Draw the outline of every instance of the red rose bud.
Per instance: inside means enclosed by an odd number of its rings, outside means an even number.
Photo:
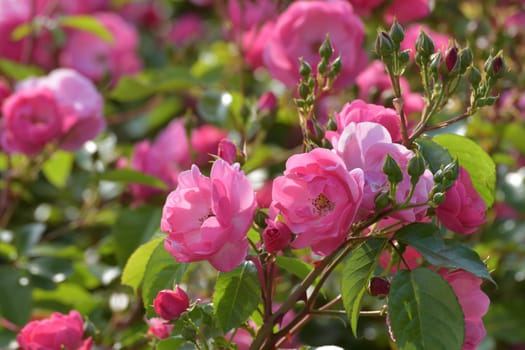
[[[186,311],[189,307],[189,300],[188,296],[185,291],[178,286],[176,286],[174,290],[160,290],[154,300],[153,304],[155,312],[162,318],[166,320],[174,320],[179,318],[182,313]]]
[[[390,284],[386,279],[379,277],[374,277],[370,280],[369,289],[369,293],[373,296],[384,296],[388,295],[390,286]]]
[[[493,63],[493,72],[495,77],[499,78],[504,72],[504,65],[505,67],[504,61],[502,57],[498,55],[498,56],[495,57]]]
[[[237,159],[237,148],[235,144],[230,140],[225,138],[220,141],[218,145],[218,156],[226,161],[230,164],[233,164]]]
[[[289,244],[292,238],[292,233],[288,226],[282,222],[268,219],[266,221],[268,225],[263,232],[263,241],[267,252],[272,253],[285,249]]]
[[[456,66],[457,68],[458,64],[458,49],[454,44],[452,47],[448,48],[448,49],[445,54],[445,62],[449,73],[453,71]]]

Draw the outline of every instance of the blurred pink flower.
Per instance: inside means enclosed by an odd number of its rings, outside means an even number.
[[[56,312],[52,314],[49,318],[29,322],[23,328],[17,336],[17,340],[22,350],[41,350],[39,349],[54,350],[70,349],[81,350],[91,350],[92,338],[83,339],[84,328],[82,317],[78,312],[73,310],[66,315]]]
[[[233,164],[237,159],[237,146],[230,140],[226,138],[224,138],[219,142],[217,154],[218,156],[228,162],[228,163]]]
[[[294,155],[287,160],[285,173],[273,180],[272,203],[271,212],[282,215],[284,223],[297,235],[291,244],[293,248],[302,248],[311,246],[314,252],[321,255],[327,255],[343,242],[355,217],[363,196],[363,174],[360,168],[348,171],[342,160],[332,151],[322,148],[318,148],[306,153]]]
[[[128,2],[118,9],[118,13],[125,19],[133,24],[142,26],[151,30],[153,28],[161,25],[167,16],[167,9],[163,7],[163,3],[156,1],[143,0],[141,1],[134,1]]]
[[[182,313],[186,311],[189,307],[189,298],[185,291],[177,285],[173,290],[162,290],[158,292],[153,302],[154,309],[157,314],[162,318],[166,320],[175,320],[179,318]]]
[[[486,204],[474,188],[469,173],[461,166],[459,176],[452,187],[447,190],[445,194],[445,201],[436,208],[436,214],[438,218],[443,225],[456,233],[465,234],[470,234],[476,231],[485,221]]]
[[[443,56],[448,47],[449,41],[452,39],[449,35],[436,32],[432,30],[423,24],[412,24],[405,28],[405,37],[400,46],[402,50],[411,49],[410,56],[413,58],[415,55],[415,45],[417,38],[422,30],[433,39],[436,51],[438,50],[442,52]]]
[[[244,33],[242,39],[242,45],[244,58],[251,68],[255,69],[263,66],[263,55],[268,39],[271,35],[274,29],[274,22],[269,21],[263,24],[260,28],[255,27],[251,28]]]
[[[191,135],[191,149],[195,154],[195,163],[200,166],[206,166],[213,158],[209,155],[216,155],[218,151],[219,142],[228,136],[228,132],[209,124],[205,124],[192,130]]]
[[[430,14],[431,10],[431,4],[432,0],[393,0],[391,5],[387,7],[385,11],[384,20],[388,23],[393,23],[395,17],[399,23],[405,23],[419,19],[425,18]]]
[[[152,338],[155,337],[159,339],[165,339],[169,337],[171,332],[175,325],[167,323],[167,321],[161,318],[152,318],[146,321],[149,327],[147,333],[148,336]]]
[[[67,41],[62,50],[59,57],[60,64],[65,67],[73,68],[94,81],[99,81],[108,76],[112,78],[111,82],[116,83],[121,76],[135,73],[139,71],[141,67],[141,63],[136,51],[138,47],[138,34],[134,27],[127,23],[118,14],[107,12],[100,12],[92,15],[97,19],[105,26],[112,35],[113,39],[110,43],[95,35],[85,31],[72,29],[68,31]]]
[[[252,223],[256,206],[255,195],[250,183],[237,164],[231,165],[221,159],[217,159],[212,166],[210,177],[203,176],[198,167],[194,164],[190,170],[182,172],[178,178],[178,187],[168,195],[163,210],[161,222],[161,230],[169,234],[164,243],[166,250],[180,262],[190,262],[207,260],[219,271],[231,271],[244,260],[248,249],[248,243],[246,235]]]
[[[360,19],[354,12],[351,5],[344,1],[298,1],[292,3],[285,12],[278,17],[273,33],[269,38],[264,53],[264,62],[272,77],[280,81],[289,87],[295,87],[299,80],[299,58],[302,57],[315,68],[320,60],[318,50],[328,33],[335,51],[334,58],[341,53],[342,59],[342,70],[334,85],[341,88],[351,85],[360,71],[366,63],[367,57],[366,53],[362,47],[365,38],[364,25]]]
[[[188,13],[175,18],[168,32],[167,37],[169,41],[176,45],[184,45],[189,43],[200,37],[204,34],[204,25],[202,19],[197,15],[193,13]]]
[[[278,11],[277,2],[270,0],[228,0],[227,9],[227,16],[231,23],[231,29],[233,38],[236,38],[247,30],[260,28],[262,24],[275,17]]]

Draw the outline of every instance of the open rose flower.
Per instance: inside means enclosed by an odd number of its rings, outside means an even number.
[[[76,311],[71,311],[68,315],[55,312],[48,318],[41,320],[32,321],[25,325],[17,337],[17,341],[23,350],[61,350],[65,349],[86,350],[91,349],[92,338],[83,339],[83,321],[81,315]]]
[[[460,167],[460,171],[459,176],[452,187],[447,190],[445,194],[445,201],[436,208],[436,214],[442,224],[446,227],[455,232],[462,234],[470,234],[477,230],[484,222],[486,207],[485,203],[481,197],[474,188],[469,174],[464,168]]]
[[[284,222],[296,236],[291,245],[295,248],[302,248],[311,246],[314,251],[321,255],[327,255],[343,242],[355,217],[363,196],[363,173],[359,168],[349,172],[341,159],[333,152],[326,149],[319,148],[307,153],[295,155],[287,160],[285,173],[273,181],[272,202],[272,212],[281,214]]]
[[[161,225],[162,231],[169,234],[165,241],[165,249],[180,262],[189,262],[207,260],[219,271],[231,271],[244,260],[248,249],[248,243],[246,235],[252,223],[256,207],[255,194],[247,178],[239,168],[239,164],[231,165],[221,159],[217,159],[212,166],[210,177],[202,175],[198,167],[193,165],[191,170],[182,172],[178,178],[178,187],[168,195],[163,210]]]
[[[312,67],[316,67],[320,59],[318,50],[328,33],[335,52],[334,59],[339,53],[342,57],[342,71],[335,82],[335,86],[341,88],[351,85],[360,71],[366,63],[367,56],[362,46],[365,36],[363,23],[354,12],[352,7],[349,3],[342,1],[295,1],[277,19],[273,32],[269,39],[264,52],[264,62],[272,77],[280,81],[289,87],[295,87],[300,78],[299,71],[299,57],[304,58]]]

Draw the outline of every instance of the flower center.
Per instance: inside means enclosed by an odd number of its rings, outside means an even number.
[[[311,200],[314,210],[318,215],[325,215],[332,211],[335,207],[335,203],[329,200],[327,196],[323,193],[320,193],[316,198]]]

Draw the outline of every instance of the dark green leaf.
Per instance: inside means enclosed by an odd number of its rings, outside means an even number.
[[[171,337],[173,338],[164,339],[158,342],[155,348],[157,350],[175,350],[180,349],[181,346],[185,343],[187,343],[185,339],[181,338],[177,338]]]
[[[40,240],[46,228],[46,225],[39,223],[34,223],[30,224],[27,224],[23,226],[16,230],[15,240],[15,244],[17,248],[20,255],[27,255],[30,251]]]
[[[525,319],[523,316],[525,313],[525,305],[521,299],[522,298],[515,298],[515,300],[507,300],[501,299],[505,304],[502,303],[491,305],[487,314],[484,318],[484,323],[489,334],[494,337],[505,342],[516,343],[525,343],[525,332],[522,331],[525,329]]]
[[[0,315],[10,321],[18,325],[22,326],[28,322],[30,316],[32,305],[32,288],[30,287],[28,279],[22,276],[15,268],[8,266],[0,266]]]
[[[421,153],[426,161],[433,174],[443,165],[444,166],[452,162],[453,160],[448,151],[442,146],[435,142],[431,139],[427,137],[422,137],[415,140],[415,144],[419,145],[419,149]]]
[[[123,209],[120,213],[112,229],[112,233],[115,240],[119,244],[116,244],[116,254],[117,260],[120,266],[124,265],[129,257],[139,245],[148,241],[159,228],[161,216],[161,209],[157,207],[146,206],[142,206],[137,208]]]
[[[74,309],[83,314],[87,314],[94,310],[101,302],[96,296],[85,289],[76,284],[64,282],[58,285],[56,289],[52,290],[47,290],[35,289],[34,294],[34,303],[44,303],[49,302],[54,303],[58,302],[65,305],[69,309]]]
[[[343,304],[348,316],[354,335],[357,335],[357,324],[363,296],[367,289],[370,280],[373,276],[379,260],[379,258],[387,243],[387,239],[372,239],[363,243],[358,247],[352,251],[351,255],[344,261],[341,283],[341,293]]]
[[[59,188],[65,188],[72,166],[74,159],[74,155],[69,152],[60,151],[56,151],[44,164],[42,168],[43,173],[49,182]]]
[[[44,72],[41,68],[34,66],[23,65],[19,63],[10,60],[4,59],[0,59],[0,71],[8,77],[14,80],[22,80],[31,77],[40,76],[44,74]]]
[[[390,287],[388,305],[390,326],[400,350],[460,350],[463,344],[465,328],[463,312],[455,294],[450,285],[438,274],[430,269],[421,267],[411,271],[402,270],[397,273]]]
[[[213,303],[215,307],[215,311],[220,325],[225,332],[229,330],[237,327],[247,320],[257,307],[260,297],[260,285],[256,268],[254,262],[246,261],[231,272],[224,273],[220,273],[217,281],[213,298]]]
[[[124,268],[121,279],[122,284],[132,287],[133,290],[136,294],[140,285],[141,285],[148,262],[154,250],[159,244],[163,244],[164,238],[158,237],[138,247],[128,259]]]
[[[434,137],[433,140],[444,147],[450,152],[451,156],[459,160],[459,164],[467,170],[470,175],[474,187],[483,199],[489,208],[494,201],[496,174],[495,164],[489,155],[475,142],[463,136],[452,134],[442,134]]]
[[[56,283],[62,282],[69,276],[73,273],[73,265],[71,260],[67,259],[51,257],[38,257],[30,261],[27,266],[28,271],[33,275],[44,277]]]
[[[97,36],[106,42],[113,43],[114,39],[112,34],[99,20],[92,16],[86,15],[76,15],[72,16],[64,16],[59,18],[59,24],[65,27],[72,28],[88,32],[92,34]]]
[[[207,91],[200,97],[197,103],[197,110],[200,115],[208,122],[220,125],[224,124],[226,121],[229,113],[229,109],[232,102],[232,95],[226,92]]]
[[[460,243],[452,240],[444,240],[439,234],[439,229],[431,223],[414,223],[404,227],[397,231],[395,237],[400,242],[412,246],[421,253],[426,260],[432,265],[454,269],[463,269],[473,274],[478,277],[489,280],[495,283],[489,273],[486,266],[475,251]]]
[[[304,279],[310,272],[313,269],[311,265],[306,263],[302,260],[296,258],[283,256],[276,256],[276,262],[278,266],[300,278]]]
[[[126,183],[140,184],[154,187],[158,188],[162,190],[166,190],[167,186],[164,182],[153,176],[148,175],[131,169],[116,169],[104,173],[99,176],[99,180],[105,180]]]

